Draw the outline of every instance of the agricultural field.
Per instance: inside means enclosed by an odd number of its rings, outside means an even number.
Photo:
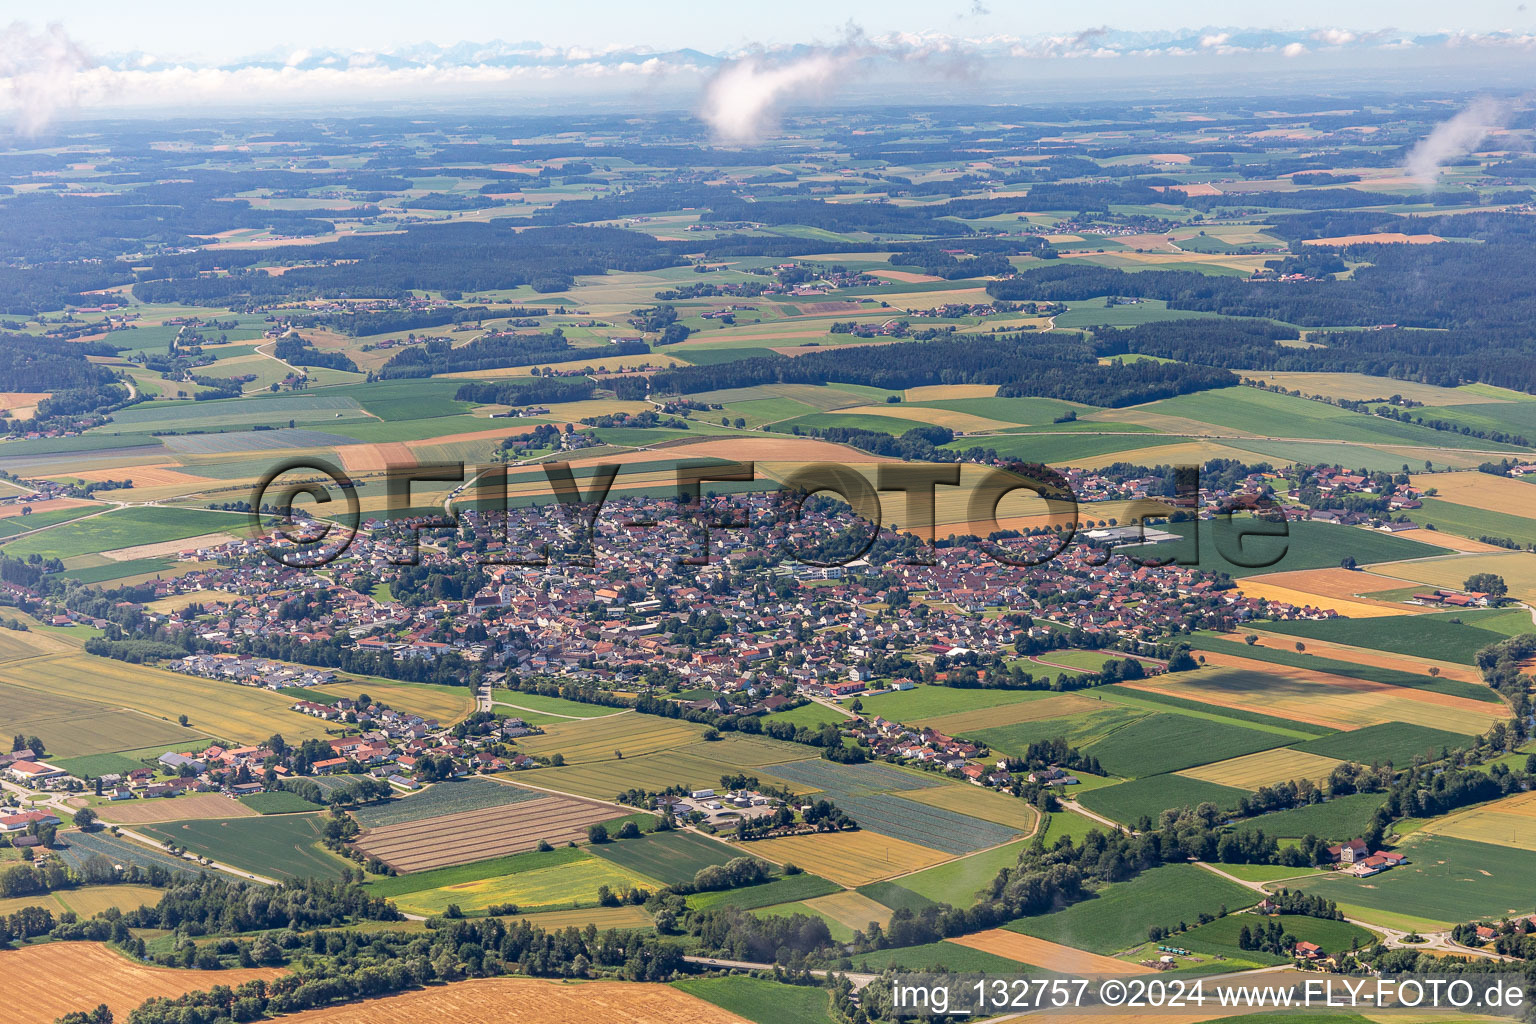
[[[1119,553],[1147,559],[1168,559],[1190,549],[1202,571],[1224,572],[1236,579],[1266,574],[1338,567],[1344,557],[1353,557],[1359,564],[1386,563],[1445,554],[1447,549],[1433,545],[1433,533],[1411,540],[1367,530],[1309,521],[1286,523],[1284,535],[1275,534],[1273,525],[1234,517],[1230,523],[1208,522],[1198,524],[1196,547],[1189,541],[1190,524],[1173,523],[1166,526],[1167,532],[1180,534],[1184,540],[1117,548]],[[1238,564],[1221,553],[1240,551],[1245,564]],[[1375,571],[1394,576],[1387,566],[1374,566]]]
[[[565,796],[541,794],[516,802],[367,828],[352,844],[367,856],[375,856],[401,873],[468,863],[498,855],[535,848],[541,840],[555,845],[585,839],[589,826],[615,818],[613,807]]]
[[[1126,974],[1149,973],[1151,968],[1038,938],[1015,931],[999,928],[947,940],[957,944],[1060,973],[1079,975],[1093,973]]]
[[[1268,632],[1347,645],[1469,665],[1478,650],[1506,638],[1506,634],[1479,626],[1478,621],[1500,613],[1471,613],[1416,615],[1411,620],[1401,617],[1307,621],[1266,622],[1263,628]],[[1423,567],[1438,564],[1433,561],[1412,563],[1413,568],[1390,567],[1392,572],[1407,571],[1419,576],[1438,575],[1449,581],[1443,571],[1426,572]],[[1440,582],[1436,585],[1459,587],[1466,575],[1482,570],[1469,565],[1454,583]]]
[[[1223,905],[1231,912],[1257,903],[1259,894],[1193,865],[1173,864],[1146,871],[1126,882],[1112,883],[1090,898],[1053,913],[1020,919],[1005,926],[1007,930],[1102,954],[1118,953],[1147,942],[1147,929],[1153,926],[1174,927],[1180,922],[1194,922],[1201,911],[1216,914]]]
[[[1283,839],[1299,839],[1310,833],[1334,841],[1343,841],[1361,834],[1368,828],[1376,811],[1385,802],[1382,794],[1363,793],[1334,797],[1326,801],[1297,808],[1273,812],[1238,821],[1235,826],[1238,831],[1262,831],[1267,835]]]
[[[1342,758],[1364,764],[1391,762],[1396,765],[1406,765],[1419,756],[1438,758],[1442,752],[1467,747],[1473,737],[1406,722],[1391,722],[1319,738],[1296,745],[1298,750],[1327,757]]]
[[[758,885],[694,894],[687,897],[688,906],[697,909],[728,906],[749,910],[796,902],[804,902],[843,891],[839,884],[811,873],[802,871],[796,874],[779,876]]]
[[[1029,846],[1030,840],[1022,840],[974,854],[897,878],[894,882],[876,884],[896,887],[908,894],[914,894],[923,900],[963,907],[975,903],[978,892],[991,882],[1003,867],[1016,867],[1020,854]],[[895,893],[897,899],[903,898],[901,893]]]
[[[1498,918],[1528,914],[1536,909],[1536,895],[1528,884],[1536,865],[1536,852],[1441,835],[1410,835],[1396,850],[1409,858],[1409,863],[1363,879],[1337,871],[1288,883],[1289,887],[1370,911],[1380,911],[1449,924],[1476,918]]]
[[[162,506],[115,509],[104,514],[20,537],[0,547],[11,558],[25,558],[37,553],[45,558],[66,558],[157,544],[168,544],[211,535],[244,535],[249,529],[249,517],[240,514]]]
[[[540,798],[545,794],[485,779],[465,779],[435,783],[416,793],[392,798],[386,802],[358,807],[351,814],[364,829],[372,829],[417,821],[423,819],[508,805]]]
[[[568,862],[401,894],[392,899],[403,912],[432,916],[440,914],[450,905],[457,905],[464,911],[481,910],[492,905],[513,903],[525,912],[541,908],[569,908],[598,905],[598,889],[604,885],[619,893],[638,887],[654,890],[661,886],[659,881],[583,851],[582,856]]]
[[[1175,774],[1166,774],[1142,778],[1096,789],[1080,794],[1077,799],[1086,808],[1124,824],[1133,825],[1145,815],[1156,821],[1162,810],[1211,802],[1220,807],[1232,807],[1249,792],[1245,790]]]
[[[1287,737],[1234,725],[1224,725],[1183,715],[1156,713],[1120,728],[1106,738],[1084,748],[1084,752],[1097,758],[1108,772],[1127,777],[1144,777],[1265,750],[1286,744]]]
[[[1420,829],[1420,834],[1440,836],[1505,846],[1526,851],[1536,849],[1536,792],[1525,792],[1431,821]]]
[[[957,784],[948,786],[902,791],[900,799],[919,803],[1010,827],[1023,832],[1031,831],[1037,823],[1038,813],[1026,802],[991,790]]]
[[[112,824],[132,825],[183,820],[211,818],[235,818],[255,815],[259,811],[246,803],[217,794],[186,794],[170,797],[104,803],[97,812],[102,821]]]
[[[269,968],[242,968],[213,971],[152,967],[129,959],[102,942],[67,942],[0,951],[0,965],[6,973],[11,1009],[7,1011],[8,1020],[21,1024],[51,1024],[58,1017],[74,1010],[93,1008],[104,1002],[120,1020],[150,997],[174,997],[220,985],[237,986],[253,979],[273,980],[282,972]]]
[[[1042,973],[1037,968],[988,952],[947,940],[923,945],[889,948],[861,954],[854,958],[855,970],[877,974],[889,966],[915,971],[970,973],[985,973],[1008,976],[1029,976]]]
[[[75,828],[61,833],[58,855],[68,865],[78,871],[88,861],[99,856],[119,865],[137,864],[145,869],[157,865],[173,872],[200,873],[206,870],[193,862],[179,858],[152,847],[120,837],[116,837],[105,831],[83,832]]]
[[[321,846],[324,818],[319,815],[254,815],[250,817],[177,821],[133,826],[135,831],[155,840],[184,848],[195,854],[269,878],[335,877],[349,863]]]
[[[674,831],[653,833],[636,838],[616,841],[591,847],[592,854],[623,867],[670,884],[689,882],[699,870],[709,866],[722,865],[741,854],[730,846],[691,832]]]
[[[1050,696],[1044,692],[995,689],[965,689],[933,685],[919,685],[913,689],[859,697],[867,714],[885,717],[908,723],[935,726],[938,720],[951,718],[962,713],[1008,705],[1036,703]]]
[[[546,756],[559,752],[569,765],[616,760],[664,751],[697,740],[703,731],[702,727],[669,719],[631,713],[548,725],[543,735],[525,737],[518,745],[528,753]]]
[[[763,978],[746,978],[728,977],[683,979],[672,983],[672,987],[715,1006],[728,1013],[758,1024],[835,1024],[830,1005],[830,994],[823,988],[792,985]],[[688,1024],[712,1024],[706,1018],[692,1017]]]
[[[739,845],[743,852],[782,864],[792,863],[810,872],[846,886],[854,887],[919,870],[950,859],[949,855],[938,850],[865,830],[848,832],[826,833],[761,840]]]
[[[474,709],[474,697],[467,688],[398,682],[374,677],[367,677],[310,689],[310,700],[315,696],[354,698],[365,691],[373,700],[381,702],[396,710],[413,713],[429,719],[435,719],[444,725],[452,725],[467,717]]]
[[[238,798],[240,803],[259,814],[279,814],[312,812],[323,808],[293,793],[284,791],[273,791],[254,794]]]
[[[1298,915],[1282,915],[1230,914],[1174,937],[1173,944],[1192,951],[1247,961],[1278,964],[1293,962],[1290,957],[1280,957],[1253,950],[1243,950],[1238,947],[1239,934],[1243,928],[1267,927],[1278,922],[1286,932],[1301,941],[1313,942],[1330,955],[1368,946],[1377,938],[1368,930],[1352,923]]]
[[[1277,748],[1181,771],[1178,774],[1224,786],[1253,790],[1289,781],[1307,779],[1316,783],[1326,779],[1333,769],[1344,763],[1337,759],[1290,748]]]

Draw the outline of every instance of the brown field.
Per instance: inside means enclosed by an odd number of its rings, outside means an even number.
[[[745,853],[781,863],[791,862],[811,872],[846,886],[856,886],[925,868],[954,858],[947,853],[866,831],[827,833],[762,840],[738,845]]]
[[[129,561],[178,554],[182,552],[220,546],[238,539],[234,534],[219,532],[177,540],[132,546],[101,552],[102,557],[114,561]],[[231,516],[231,523],[239,521],[236,516]]]
[[[0,967],[5,967],[8,1024],[49,1024],[61,1015],[74,1010],[89,1010],[105,1002],[119,1020],[126,1020],[129,1012],[151,997],[174,997],[220,985],[236,986],[257,978],[271,980],[283,973],[277,969],[186,970],[145,966],[119,955],[103,943],[69,942],[0,951]]]
[[[583,928],[590,923],[601,931],[613,928],[625,929],[651,927],[653,923],[650,915],[642,907],[625,905],[620,907],[592,907],[577,909],[551,911],[502,919],[511,927],[526,920],[532,926],[552,932],[569,927]]]
[[[1100,709],[1105,705],[1095,698],[1072,693],[1062,693],[1034,700],[1018,701],[998,706],[945,715],[930,719],[923,719],[917,723],[937,729],[950,735],[962,735],[973,730],[1019,724]]]
[[[344,445],[336,449],[344,469],[351,473],[384,471],[394,466],[414,465],[418,461],[409,448],[402,442]]]
[[[1122,684],[1130,688],[1179,696],[1208,704],[1267,714],[1347,731],[1391,721],[1422,724],[1431,720],[1439,728],[1471,735],[1486,732],[1494,722],[1508,718],[1506,706],[1438,693],[1207,652],[1207,666],[1197,671]]]
[[[1219,784],[1255,791],[1264,786],[1305,778],[1317,782],[1327,778],[1334,768],[1343,762],[1337,759],[1284,748],[1277,748],[1177,772],[1175,774]]]
[[[240,595],[220,590],[193,590],[148,602],[145,607],[151,610],[162,613],[178,611],[195,604],[209,605],[217,603],[230,604],[242,600]]]
[[[853,929],[867,931],[871,923],[878,923],[883,927],[889,924],[892,913],[891,909],[859,893],[852,891],[845,891],[805,901],[807,906]]]
[[[1388,398],[1393,395],[1435,406],[1447,406],[1465,404],[1490,404],[1506,400],[1482,396],[1457,389],[1355,373],[1293,372],[1250,370],[1242,374],[1279,386],[1304,393],[1360,401]],[[1420,486],[1438,486],[1434,483],[1425,484],[1414,481]],[[1441,475],[1427,478],[1438,481]]]
[[[100,806],[97,811],[104,822],[121,824],[142,824],[193,819],[210,819],[255,816],[257,812],[236,800],[218,794],[204,793],[165,798],[145,799],[107,803]]]
[[[922,386],[906,389],[904,396],[905,402],[941,401],[946,400],[995,397],[998,385],[975,384],[977,385],[940,385]]]
[[[52,396],[51,392],[32,393],[28,392],[0,392],[0,410],[8,411],[12,418],[21,420],[30,419],[34,414],[38,403]]]
[[[125,911],[135,909],[141,906],[156,906],[164,895],[164,890],[141,885],[108,885],[104,886],[91,886],[57,892],[53,895],[83,919],[90,917],[114,907]]]
[[[465,981],[368,1001],[306,1011],[285,1018],[286,1024],[418,1024],[425,1020],[451,1021],[455,1024],[566,1024],[571,1021],[621,1021],[625,1024],[748,1024],[743,1018],[667,985],[608,981],[562,982],[522,978],[497,978]]]
[[[947,785],[906,791],[899,794],[899,798],[910,800],[930,806],[948,810],[1016,828],[1027,833],[1035,829],[1038,819],[1036,812],[1027,802],[978,787],[967,785]]]
[[[1442,237],[1432,234],[1406,234],[1399,232],[1377,232],[1372,233],[1303,240],[1302,245],[1342,246],[1357,244],[1408,244],[1417,245],[1430,244],[1446,241]]]
[[[1431,667],[1439,667],[1441,677],[1473,683],[1483,682],[1480,674],[1474,667],[1376,651],[1325,641],[1310,639],[1304,641],[1308,652],[1322,657],[1352,662],[1358,664],[1423,674]],[[1257,646],[1293,650],[1296,638],[1292,636],[1265,632],[1261,627],[1250,630],[1260,636]],[[1241,634],[1224,634],[1222,638],[1246,646]]]
[[[24,508],[31,508],[30,514],[36,514],[85,506],[100,505],[95,502],[82,499],[64,498],[55,498],[50,500],[32,502],[28,505],[16,504],[0,506],[0,519],[10,518],[21,515]],[[100,504],[102,511],[106,511],[109,507]]]
[[[1425,611],[1423,607],[1368,600],[1355,600],[1321,594],[1314,590],[1299,587],[1282,585],[1271,580],[1269,576],[1244,578],[1237,587],[1244,596],[1333,611],[1351,618],[1384,617]],[[1304,572],[1271,574],[1275,576],[1306,576],[1310,571]],[[1391,589],[1396,582],[1388,580],[1380,589]],[[1348,573],[1346,569],[1316,571]]]
[[[1529,850],[1536,847],[1536,791],[1517,794],[1465,811],[1430,822],[1420,830],[1426,833]]]
[[[555,845],[585,838],[587,826],[617,816],[614,807],[572,797],[551,795],[513,804],[367,829],[353,843],[366,854],[377,857],[401,873],[461,864],[535,848],[541,839]]]
[[[1433,545],[1461,553],[1496,553],[1508,550],[1497,546],[1457,535],[1444,531],[1439,531],[1434,534]]]
[[[166,487],[194,485],[199,488],[208,486],[209,480],[184,473],[178,463],[165,462],[156,464],[132,467],[131,476],[135,490],[152,487]],[[122,478],[123,470],[101,469],[92,469],[73,473],[74,477],[88,481],[99,481]]]
[[[1070,974],[1099,973],[1146,973],[1152,970],[1134,963],[1119,960],[1002,929],[994,929],[948,940],[957,944],[1028,964]]]
[[[867,272],[873,276],[903,283],[925,283],[938,281],[943,279],[935,276],[903,271],[889,270],[873,270]]]
[[[1402,588],[1401,580],[1368,572],[1338,568],[1323,568],[1264,574],[1246,578],[1241,583],[1258,582],[1266,585],[1284,588],[1323,598],[1330,598],[1388,608],[1399,614],[1414,611],[1414,606],[1386,601],[1378,601],[1360,595]]]
[[[1220,190],[1208,183],[1190,183],[1169,186],[1165,186],[1166,190],[1183,192],[1187,196],[1202,196],[1221,195]]]
[[[1410,477],[1412,483],[1419,488],[1436,488],[1439,492],[1436,497],[1454,503],[1475,508],[1529,518],[1536,512],[1536,485],[1512,478],[1473,471],[1455,473],[1417,474]]]

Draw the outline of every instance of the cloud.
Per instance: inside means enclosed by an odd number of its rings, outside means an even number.
[[[1501,126],[1510,114],[1510,103],[1481,96],[1448,120],[1439,124],[1408,153],[1405,168],[1407,174],[1428,188],[1433,188],[1438,180],[1440,166],[1473,151],[1494,129]]]
[[[68,36],[60,25],[54,24],[38,33],[19,21],[0,31],[0,104],[14,111],[16,133],[30,138],[44,130],[60,110],[74,106],[80,98],[79,74],[91,64],[84,52]]]
[[[824,87],[846,68],[852,59],[849,55],[822,52],[774,64],[756,56],[733,62],[719,71],[706,85],[702,115],[720,139],[732,142],[749,142],[758,138],[785,103],[808,92]]]
[[[1286,45],[1282,51],[1283,55],[1289,58],[1299,57],[1307,52],[1306,46],[1299,42],[1293,42]]]

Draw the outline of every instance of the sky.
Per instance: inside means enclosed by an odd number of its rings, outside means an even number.
[[[33,1],[0,0],[0,22],[57,20],[83,48],[94,53],[142,52],[178,59],[213,63],[292,47],[385,50],[426,42],[447,45],[466,40],[534,41],[561,47],[734,51],[752,47],[837,41],[850,21],[874,37],[894,32],[1030,38],[1101,27],[1140,32],[1223,26],[1282,29],[1337,28],[1364,31],[1393,28],[1410,33],[1536,33],[1536,0],[1462,0],[1454,5],[1437,0],[1296,0],[1274,5],[1238,5],[1197,0],[1080,0],[1074,3],[1042,3],[1037,0],[847,0],[833,4],[812,0],[774,0],[768,3],[673,0],[566,0],[557,3],[495,0],[370,0],[366,4],[316,0],[264,0],[257,4],[211,4],[203,0],[72,0],[51,8]]]

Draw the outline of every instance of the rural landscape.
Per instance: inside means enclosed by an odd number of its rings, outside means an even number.
[[[0,143],[0,781],[0,964],[14,1024],[402,1024],[431,1016],[477,1024],[609,1019],[647,1024],[876,1024],[945,1015],[902,1008],[896,979],[914,972],[1036,980],[1107,976],[1160,982],[1491,975],[1536,999],[1536,237],[1536,108],[1514,90],[1137,93],[1132,97],[799,106],[786,85],[814,58],[783,56],[772,73],[750,56],[712,72],[699,109],[418,110],[175,117],[74,109]],[[1511,1013],[1393,1007],[1251,1014],[1254,1020],[1483,1021]],[[1131,1020],[1135,1012],[1087,1005],[1058,1020]],[[1190,1023],[1237,1018],[1207,1005],[1179,1012]],[[44,79],[13,71],[16,96]]]

